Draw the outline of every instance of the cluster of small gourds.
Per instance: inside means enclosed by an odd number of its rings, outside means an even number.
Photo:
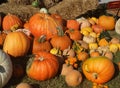
[[[78,62],[82,62],[83,64],[82,68],[83,72],[87,79],[91,80],[93,82],[100,84],[104,83],[108,81],[112,78],[115,71],[113,64],[111,59],[113,59],[113,54],[120,50],[120,41],[118,38],[114,38],[109,35],[108,31],[114,31],[115,25],[115,19],[111,16],[107,16],[103,15],[98,18],[93,17],[89,18],[83,18],[64,20],[61,16],[57,14],[53,14],[45,13],[43,12],[48,12],[44,9],[40,9],[41,12],[39,12],[30,17],[29,21],[23,22],[20,19],[20,18],[15,15],[11,14],[7,14],[3,19],[2,24],[2,28],[0,36],[0,44],[2,48],[2,53],[4,52],[7,57],[8,54],[11,58],[15,57],[14,58],[22,57],[29,54],[33,54],[33,58],[29,58],[28,63],[26,67],[26,72],[27,76],[33,79],[41,81],[47,80],[51,78],[55,77],[59,70],[60,65],[58,59],[63,58],[64,60],[63,59],[64,64],[69,65],[77,69],[79,66]],[[92,68],[92,64],[94,64],[95,71],[98,70],[102,71],[104,67],[105,68],[108,69],[104,72],[106,73],[101,74],[103,78],[105,77],[104,81],[103,79],[98,81],[94,80],[88,76],[90,71]],[[73,75],[73,79],[72,80],[68,79],[71,77],[66,76],[66,81],[69,86],[75,86],[79,85],[81,81],[77,82],[73,84],[76,79],[74,79],[75,74],[79,74],[81,80],[82,80],[82,76],[80,76],[80,72],[74,70],[72,74],[72,71],[70,76]],[[10,77],[6,81],[0,83],[4,83],[1,85],[2,87],[9,81]],[[93,73],[94,78],[97,79],[99,75],[95,72],[96,73]],[[13,69],[9,66],[7,65],[11,71],[11,75],[12,75],[12,71],[15,71],[15,68]],[[101,69],[98,64],[101,62],[102,64]],[[110,66],[106,67],[107,63]],[[92,58],[90,59],[88,61],[88,58]],[[95,61],[97,63],[92,63]],[[13,73],[16,74],[15,72]]]

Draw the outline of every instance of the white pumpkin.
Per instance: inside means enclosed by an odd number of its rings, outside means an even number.
[[[2,50],[0,50],[0,88],[4,88],[2,87],[5,86],[8,82],[12,75],[13,68],[12,67],[12,62],[8,54],[7,54]]]

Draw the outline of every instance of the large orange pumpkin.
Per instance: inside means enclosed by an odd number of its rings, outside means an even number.
[[[11,14],[7,14],[3,19],[3,24],[2,22],[3,30],[13,30],[19,27],[22,27],[23,25],[22,21],[21,20],[18,16]]]
[[[106,57],[100,56],[98,57],[90,58],[86,60],[85,59],[85,63],[84,61],[82,67],[83,72],[87,79],[95,83],[101,84],[109,81],[113,76],[115,72],[115,68],[113,62],[109,59]]]
[[[36,53],[35,52],[35,57],[29,59],[31,60],[28,61],[27,70],[27,74],[30,78],[41,81],[47,80],[53,77],[57,74],[59,68],[59,64],[57,58],[57,57],[50,53],[44,51],[40,51]],[[31,61],[33,62],[30,62]]]
[[[25,56],[23,55],[27,54],[30,47],[30,40],[26,34],[22,32],[12,32],[8,34],[5,39],[3,46],[3,51],[4,51],[8,54],[14,57]]]
[[[29,28],[30,30],[33,35],[33,36],[38,37],[40,37],[42,35],[46,35],[47,40],[51,38],[52,37],[57,34],[57,32],[56,28],[61,26],[61,24],[49,15],[44,13],[37,13],[35,14],[30,18],[29,23]]]

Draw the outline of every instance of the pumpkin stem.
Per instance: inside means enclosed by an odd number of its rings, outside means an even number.
[[[57,27],[58,32],[58,36],[64,36],[64,32],[61,27]]]
[[[93,73],[92,75],[94,79],[97,79],[98,78],[98,74],[97,73]]]
[[[86,64],[84,68],[85,68],[85,71],[89,72],[88,65]]]
[[[84,50],[82,46],[76,41],[74,41],[73,44],[72,49],[77,53],[78,53]]]
[[[17,24],[13,25],[10,29],[12,30],[10,31],[14,31],[18,29],[20,27],[18,26],[20,25]]]
[[[43,61],[44,59],[44,57],[39,57],[38,60]]]
[[[69,31],[71,32],[75,32],[73,31],[75,30],[70,28]]]
[[[42,43],[46,41],[46,35],[41,35],[39,39],[38,38],[38,42]]]

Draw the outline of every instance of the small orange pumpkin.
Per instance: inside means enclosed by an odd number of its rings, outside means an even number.
[[[18,16],[11,14],[7,14],[3,19],[3,24],[2,22],[3,30],[13,30],[20,27],[20,29],[23,25],[23,24],[21,20]]]
[[[57,74],[59,67],[59,63],[57,59],[57,57],[50,53],[44,51],[40,51],[36,53],[35,52],[35,57],[29,59],[29,61],[27,67],[27,74],[30,78],[41,81],[47,80],[53,77]]]
[[[92,28],[95,33],[100,33],[105,29],[103,27],[97,24],[96,25],[92,25]]]
[[[94,51],[90,53],[90,57],[96,57],[100,56],[100,53],[98,51]]]
[[[52,47],[49,41],[47,40],[45,40],[45,36],[41,36],[40,38],[35,37],[33,41],[32,49],[32,53],[34,53],[40,51],[45,51],[49,52],[50,51]]]
[[[79,22],[77,20],[71,19],[72,20],[67,20],[67,28],[70,29],[79,30],[79,26],[80,26]]]
[[[115,24],[115,18],[113,16],[101,15],[98,19],[98,25],[102,26],[105,30],[114,30]]]
[[[72,41],[71,40],[68,36],[64,34],[63,30],[60,28],[58,28],[58,35],[54,36],[50,41],[51,45],[55,48],[57,48],[63,51],[64,50],[71,46],[72,45]]]
[[[93,82],[98,84],[102,84],[107,82],[113,77],[115,72],[115,68],[113,62],[109,59],[108,58],[103,56],[99,56],[99,57],[90,58],[84,61],[82,67],[83,73],[87,79]]]
[[[108,46],[109,44],[109,42],[104,38],[103,38],[99,40],[98,45],[101,46]]]
[[[78,60],[82,61],[86,61],[84,60],[88,59],[89,56],[87,52],[83,51],[81,52],[79,52],[77,56]]]
[[[82,38],[82,34],[79,30],[69,29],[65,31],[67,32],[65,33],[68,33],[70,37],[70,39],[75,40],[81,40]]]

